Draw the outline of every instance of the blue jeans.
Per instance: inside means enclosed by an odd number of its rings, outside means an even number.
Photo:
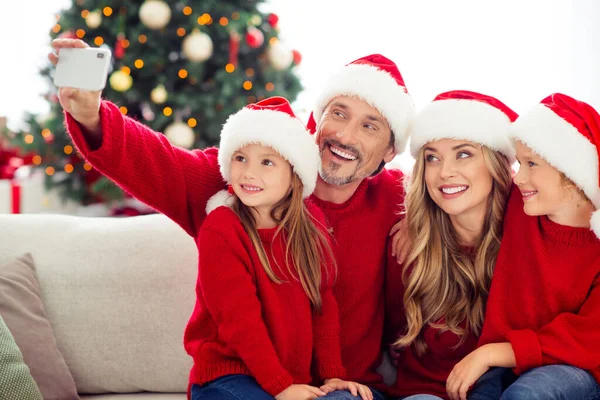
[[[252,377],[245,375],[234,374],[224,376],[203,385],[193,384],[191,390],[191,400],[273,400],[274,397],[265,392]],[[335,391],[319,399],[334,399],[338,400],[355,399],[361,398],[353,396],[348,391]],[[375,400],[384,400],[384,395],[372,389]]]
[[[350,392],[343,390],[337,390],[326,395],[318,398],[318,399],[341,400],[359,400],[362,398],[359,396],[353,396]],[[381,393],[375,389],[371,388],[373,395],[374,400],[385,400],[385,396]]]
[[[571,400],[595,400],[600,399],[600,387],[591,374],[581,369],[567,365],[549,365],[535,368],[519,376],[515,375],[510,368],[495,368],[489,371],[480,378],[468,395],[468,400],[487,400],[491,399],[510,400],[520,400],[524,399],[533,400],[539,399],[550,400],[566,399]]]
[[[224,376],[203,385],[198,385],[194,384],[191,389],[191,400],[273,400],[274,397],[265,392],[252,377],[245,375],[233,374]]]

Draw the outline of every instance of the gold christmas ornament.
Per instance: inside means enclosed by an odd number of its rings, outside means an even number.
[[[279,70],[284,70],[290,67],[292,63],[294,58],[293,51],[279,41],[273,41],[269,46],[267,50],[267,57],[270,63],[274,69]]]
[[[168,97],[168,93],[163,85],[158,85],[151,91],[150,96],[151,100],[156,104],[162,104],[166,101]]]
[[[171,143],[177,146],[186,148],[190,148],[194,145],[195,135],[193,130],[188,125],[188,124],[181,121],[176,121],[170,125],[166,128],[164,133],[165,135]]]
[[[248,24],[254,26],[258,26],[262,24],[262,18],[258,15],[254,15],[248,20]]]
[[[132,77],[125,73],[120,70],[114,72],[110,75],[109,82],[111,87],[115,90],[119,92],[124,92],[130,89],[132,85],[133,81]]]
[[[139,17],[143,24],[149,28],[155,30],[160,30],[167,26],[171,18],[171,10],[167,3],[161,0],[146,0],[139,9]]]
[[[86,24],[89,28],[94,29],[98,28],[102,23],[102,12],[99,10],[95,10],[91,12],[90,12],[85,19]]]
[[[182,49],[185,56],[192,62],[203,62],[209,59],[213,53],[213,42],[209,35],[196,29],[192,33],[186,36],[182,44]]]

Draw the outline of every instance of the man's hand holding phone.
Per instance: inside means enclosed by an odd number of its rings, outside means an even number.
[[[90,71],[79,71],[79,67],[85,62],[84,58],[90,59],[88,53],[78,55],[78,52],[70,49],[79,49],[79,51],[85,51],[90,48],[86,43],[78,39],[56,39],[52,41],[52,46],[55,52],[49,54],[48,57],[52,64],[63,69],[60,75],[61,79],[57,80],[55,74],[55,84],[58,84],[58,95],[59,101],[64,110],[68,112],[88,133],[99,135],[101,132],[99,111],[100,109],[102,87],[96,90],[87,90],[80,87],[92,85],[98,87],[99,79],[104,79],[105,83],[106,75],[102,77],[98,71],[102,71],[105,69],[99,67],[94,69],[95,75],[89,75],[90,84],[76,85],[81,82],[81,77]],[[69,49],[69,56],[68,63],[59,66],[60,52],[65,49]],[[67,86],[72,80],[77,87]],[[77,76],[66,73],[67,71],[76,72]],[[110,52],[107,60],[101,61],[110,63]],[[95,54],[103,54],[99,52]]]

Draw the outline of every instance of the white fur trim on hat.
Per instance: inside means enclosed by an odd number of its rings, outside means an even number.
[[[595,233],[596,237],[600,239],[600,210],[597,210],[599,211],[595,211],[592,215],[591,222],[591,230]]]
[[[320,157],[319,150],[314,138],[305,128],[301,121],[283,112],[268,110],[257,110],[245,108],[230,116],[224,125],[221,134],[218,159],[222,176],[227,182],[231,181],[230,171],[231,159],[234,152],[248,144],[256,143],[273,148],[289,162],[303,183],[303,197],[309,196],[315,189],[320,163]]]
[[[208,201],[206,207],[206,213],[209,214],[217,208],[223,206],[230,207],[233,202],[233,196],[226,190],[221,190],[211,197]]]
[[[367,64],[351,64],[344,67],[330,79],[318,98],[314,112],[315,122],[319,123],[324,110],[331,100],[338,96],[358,96],[377,109],[388,122],[395,137],[395,150],[398,155],[404,152],[408,138],[408,127],[414,117],[415,112],[414,103],[404,87],[400,85],[389,73]]]
[[[418,113],[410,130],[410,144],[411,154],[416,158],[421,148],[427,143],[442,139],[450,139],[472,141],[486,146],[505,155],[512,164],[515,160],[515,153],[513,145],[508,137],[509,130],[511,126],[511,120],[503,111],[491,105],[481,101],[466,99],[446,99],[434,101],[427,105]]]
[[[530,111],[516,120],[511,129],[511,136],[523,143],[568,177],[572,181],[581,188],[597,209],[600,209],[599,164],[597,148],[572,125],[547,107],[539,103]]]

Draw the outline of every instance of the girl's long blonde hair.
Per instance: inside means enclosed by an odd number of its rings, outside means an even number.
[[[278,226],[275,236],[282,234],[286,235],[286,241],[285,260],[290,260],[285,264],[291,276],[297,277],[315,310],[320,311],[322,304],[321,294],[320,290],[322,281],[322,267],[326,266],[325,270],[327,274],[335,272],[336,268],[335,259],[328,238],[315,226],[315,222],[309,213],[302,197],[303,185],[296,173],[292,173],[291,187],[287,195],[272,207],[270,215]],[[232,210],[238,215],[256,250],[260,260],[267,274],[272,281],[279,284],[283,282],[274,271],[260,239],[256,226],[256,221],[250,208],[242,203],[235,195]]]
[[[412,247],[406,261],[402,277],[405,289],[404,304],[407,321],[407,330],[393,345],[400,347],[413,346],[419,355],[428,350],[422,335],[424,327],[428,325],[446,331],[450,331],[462,338],[459,345],[463,343],[469,331],[478,335],[482,327],[487,297],[495,264],[501,241],[504,211],[511,185],[511,167],[506,157],[482,145],[484,160],[493,179],[493,185],[488,200],[485,222],[472,254],[465,254],[455,230],[448,215],[429,197],[425,181],[425,157],[423,148],[419,151],[405,201],[405,208],[409,235],[412,241]]]

